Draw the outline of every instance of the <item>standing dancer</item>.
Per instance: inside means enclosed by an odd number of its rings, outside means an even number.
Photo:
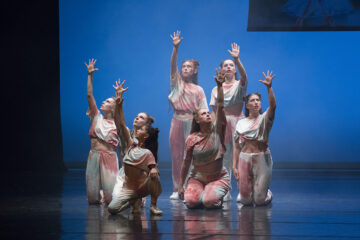
[[[104,101],[99,109],[104,113],[104,117],[98,109],[93,94],[93,73],[98,70],[95,66],[96,60],[90,59],[88,64],[85,63],[88,72],[87,91],[87,95],[89,107],[87,114],[90,119],[91,127],[89,132],[89,136],[91,140],[91,149],[88,158],[86,170],[86,184],[87,196],[89,204],[95,204],[100,203],[100,186],[101,184],[104,200],[106,203],[110,203],[113,197],[111,197],[118,170],[118,159],[115,151],[118,145],[118,137],[114,120],[114,116],[115,102],[114,98],[109,98]]]
[[[182,64],[180,74],[177,67],[177,62],[178,48],[183,38],[180,38],[180,31],[177,32],[170,36],[173,42],[173,50],[171,58],[171,70],[170,77],[171,91],[168,98],[174,109],[174,113],[171,124],[169,138],[172,161],[173,194],[170,197],[170,199],[179,199],[178,190],[180,175],[179,169],[181,168],[184,159],[185,141],[189,134],[193,117],[192,112],[196,109],[208,109],[206,98],[203,89],[198,85],[198,70],[199,62],[195,60],[185,60]]]
[[[181,170],[181,176],[178,193],[181,199],[185,199],[185,203],[188,208],[196,208],[202,206],[209,208],[222,208],[223,199],[230,187],[230,177],[225,167],[223,167],[223,159],[225,151],[225,145],[224,141],[226,128],[226,117],[224,111],[224,98],[222,86],[224,80],[224,76],[220,68],[215,78],[217,83],[217,104],[216,119],[212,119],[208,109],[200,109],[194,111],[194,118],[192,122],[191,134],[186,141],[186,155]],[[188,179],[186,190],[184,190],[184,185],[191,164],[192,162],[193,168]]]
[[[225,75],[225,81],[223,85],[224,95],[224,110],[226,117],[227,124],[225,137],[225,141],[226,151],[224,157],[224,165],[228,172],[231,180],[232,167],[233,163],[233,135],[237,121],[243,116],[242,112],[244,100],[245,95],[246,97],[247,81],[247,75],[243,66],[239,58],[239,47],[235,42],[231,46],[231,50],[227,50],[234,59],[227,59],[221,62],[220,65],[222,71]],[[212,108],[212,114],[216,114],[217,87],[214,87],[211,94],[211,98],[210,105]],[[230,190],[224,198],[224,202],[225,201],[231,200]],[[241,77],[239,82],[237,75],[236,68],[237,66]]]
[[[272,194],[269,189],[272,173],[272,159],[268,145],[268,137],[274,121],[276,104],[274,93],[272,87],[272,81],[275,76],[268,72],[266,76],[263,72],[265,80],[258,80],[267,87],[269,102],[269,108],[263,113],[261,113],[261,95],[258,93],[249,94],[246,98],[245,112],[246,118],[239,120],[236,126],[236,130],[234,134],[234,140],[235,144],[233,169],[235,178],[238,182],[238,186],[240,191],[239,202],[245,205],[255,204],[256,205],[265,205],[272,201]]]
[[[153,127],[149,124],[145,124],[140,128],[133,132],[137,141],[133,140],[130,135],[128,129],[125,124],[125,120],[123,110],[123,102],[122,93],[127,90],[122,88],[124,83],[120,84],[120,81],[116,83],[116,102],[115,117],[116,125],[122,133],[124,141],[125,156],[122,158],[125,177],[118,179],[114,188],[113,195],[113,199],[108,206],[108,210],[111,214],[115,214],[124,210],[133,205],[133,213],[139,213],[139,210],[142,198],[150,194],[151,198],[150,212],[153,214],[159,215],[163,213],[156,205],[158,196],[161,194],[161,188],[158,169],[156,164],[158,145],[158,129]]]

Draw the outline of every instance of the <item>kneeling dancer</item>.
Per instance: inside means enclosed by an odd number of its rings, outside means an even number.
[[[224,81],[224,75],[220,69],[215,71],[217,75],[215,78],[217,85],[217,107],[215,123],[214,124],[208,109],[201,109],[193,111],[194,117],[192,123],[191,133],[186,142],[186,154],[185,159],[182,165],[180,182],[179,187],[179,195],[181,199],[185,200],[185,203],[188,208],[195,208],[203,206],[207,208],[222,208],[223,198],[230,188],[230,178],[226,169],[223,165],[223,158],[226,151],[224,141],[226,126],[226,119],[224,111],[224,97],[222,85]],[[192,161],[193,168],[189,176],[186,189],[184,191],[184,184]]]
[[[159,215],[163,213],[156,205],[157,199],[161,192],[162,191],[160,183],[159,173],[156,162],[158,145],[158,129],[153,127],[149,124],[145,124],[134,132],[134,135],[139,142],[133,141],[126,126],[123,110],[123,102],[122,93],[127,90],[122,88],[123,84],[119,82],[116,83],[116,97],[115,120],[116,127],[122,132],[125,144],[125,155],[123,158],[123,166],[125,174],[125,177],[118,181],[118,177],[113,192],[112,201],[108,206],[108,210],[111,214],[115,214],[124,210],[133,205],[133,213],[139,213],[140,210],[141,198],[151,194],[151,201],[150,212],[153,214]]]
[[[264,205],[270,203],[272,199],[272,194],[269,189],[272,173],[272,159],[268,145],[268,137],[274,121],[275,113],[276,103],[272,86],[272,81],[275,76],[268,72],[266,76],[264,72],[265,81],[259,80],[267,87],[269,102],[269,108],[263,113],[261,113],[261,95],[258,93],[253,93],[248,95],[245,100],[245,118],[238,121],[234,135],[234,156],[233,167],[234,177],[238,182],[239,192],[238,201],[245,205]]]

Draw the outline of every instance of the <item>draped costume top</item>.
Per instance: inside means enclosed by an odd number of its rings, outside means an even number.
[[[155,165],[156,163],[155,159],[153,155],[150,150],[143,148],[139,147],[137,143],[133,141],[131,145],[128,149],[123,159],[123,162],[129,165],[131,165],[142,170],[146,172],[150,172],[148,166],[151,165]]]
[[[228,107],[236,104],[240,104],[239,108],[242,109],[244,102],[244,98],[246,94],[247,85],[246,83],[243,87],[240,80],[236,81],[236,82],[228,84],[225,82],[223,83],[224,101],[224,107]],[[216,106],[217,92],[217,86],[213,88],[211,95],[210,106]]]
[[[93,110],[90,109],[86,112],[90,119],[91,125],[89,132],[89,137],[92,138],[98,138],[103,141],[110,144],[116,148],[118,146],[119,142],[119,138],[116,127],[114,121],[114,120],[105,119],[98,109],[96,108]]]
[[[203,135],[201,132],[192,133],[186,140],[186,157],[192,158],[192,163],[194,167],[192,171],[193,173],[198,172],[208,174],[216,172],[208,172],[213,170],[207,169],[206,165],[221,159],[222,160],[226,149],[220,141],[220,137],[216,130],[216,123],[212,126],[212,130],[210,134]],[[222,168],[220,169],[216,169],[217,172],[223,170]]]
[[[267,144],[268,146],[268,142],[269,134],[273,124],[273,119],[270,119],[267,115],[268,109],[263,113],[258,115],[258,117],[253,119],[245,118],[242,119],[238,121],[234,134],[234,142],[239,141],[239,142],[242,147],[245,141],[246,140],[258,141]]]
[[[199,86],[195,84],[183,81],[178,71],[172,79],[171,77],[171,90],[168,98],[174,109],[187,112],[191,112],[197,109],[208,109],[206,98],[203,89]]]

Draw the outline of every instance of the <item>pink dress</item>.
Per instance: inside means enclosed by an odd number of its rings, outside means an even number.
[[[176,112],[191,113],[195,110],[204,108],[208,109],[206,97],[202,88],[195,84],[186,82],[182,80],[180,75],[177,71],[174,78],[171,81],[171,91],[168,98],[175,111]],[[180,117],[174,115],[171,123],[169,140],[170,144],[170,148],[172,160],[172,168],[173,190],[175,192],[177,192],[180,178],[180,170],[183,162],[184,156],[185,145],[185,141],[189,134],[191,129],[192,117]]]
[[[100,200],[100,186],[101,184],[106,204],[110,203],[112,198],[111,197],[115,182],[118,169],[118,159],[115,151],[104,151],[90,150],[87,163],[86,172],[86,182],[87,196],[89,203],[98,203]],[[105,119],[104,118],[97,108],[96,108],[91,111],[90,109],[87,114],[90,118],[91,125],[89,133],[89,138],[97,138],[117,148],[119,142],[116,127],[114,121]]]

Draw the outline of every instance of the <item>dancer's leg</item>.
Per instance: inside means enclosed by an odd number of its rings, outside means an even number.
[[[185,190],[184,197],[185,203],[188,208],[195,208],[200,206],[201,204],[201,200],[204,188],[204,184],[199,181],[195,179],[190,177],[188,180],[187,186]]]
[[[177,192],[178,190],[178,186],[180,179],[180,173],[179,168],[180,170],[182,165],[184,154],[185,142],[184,129],[183,122],[177,119],[173,118],[171,123],[170,134],[169,138],[171,155],[172,161],[172,172],[173,188],[173,192]]]
[[[253,156],[253,160],[254,182],[254,201],[256,205],[263,205],[271,201],[271,199],[266,200],[267,194],[268,196],[268,191],[272,175],[272,165],[273,165],[271,156],[270,152],[266,152],[266,153],[257,154]]]
[[[89,204],[96,204],[100,202],[100,173],[99,160],[100,156],[99,152],[92,150],[91,150],[89,154],[87,163],[86,172],[86,185],[87,197]]]
[[[118,159],[116,153],[117,152],[100,152],[100,165],[101,183],[105,200],[105,201],[108,205],[111,202],[113,189],[116,181],[116,177],[118,172]]]
[[[224,196],[226,195],[230,188],[230,180],[229,175],[230,174],[226,173],[225,174],[221,174],[219,179],[211,182],[205,185],[202,201],[203,205],[207,208],[221,208]]]
[[[240,193],[240,197],[239,202],[245,205],[248,205],[252,203],[253,199],[253,179],[252,162],[252,158],[251,154],[247,154],[241,152],[239,158],[238,169],[239,175],[238,186]]]

